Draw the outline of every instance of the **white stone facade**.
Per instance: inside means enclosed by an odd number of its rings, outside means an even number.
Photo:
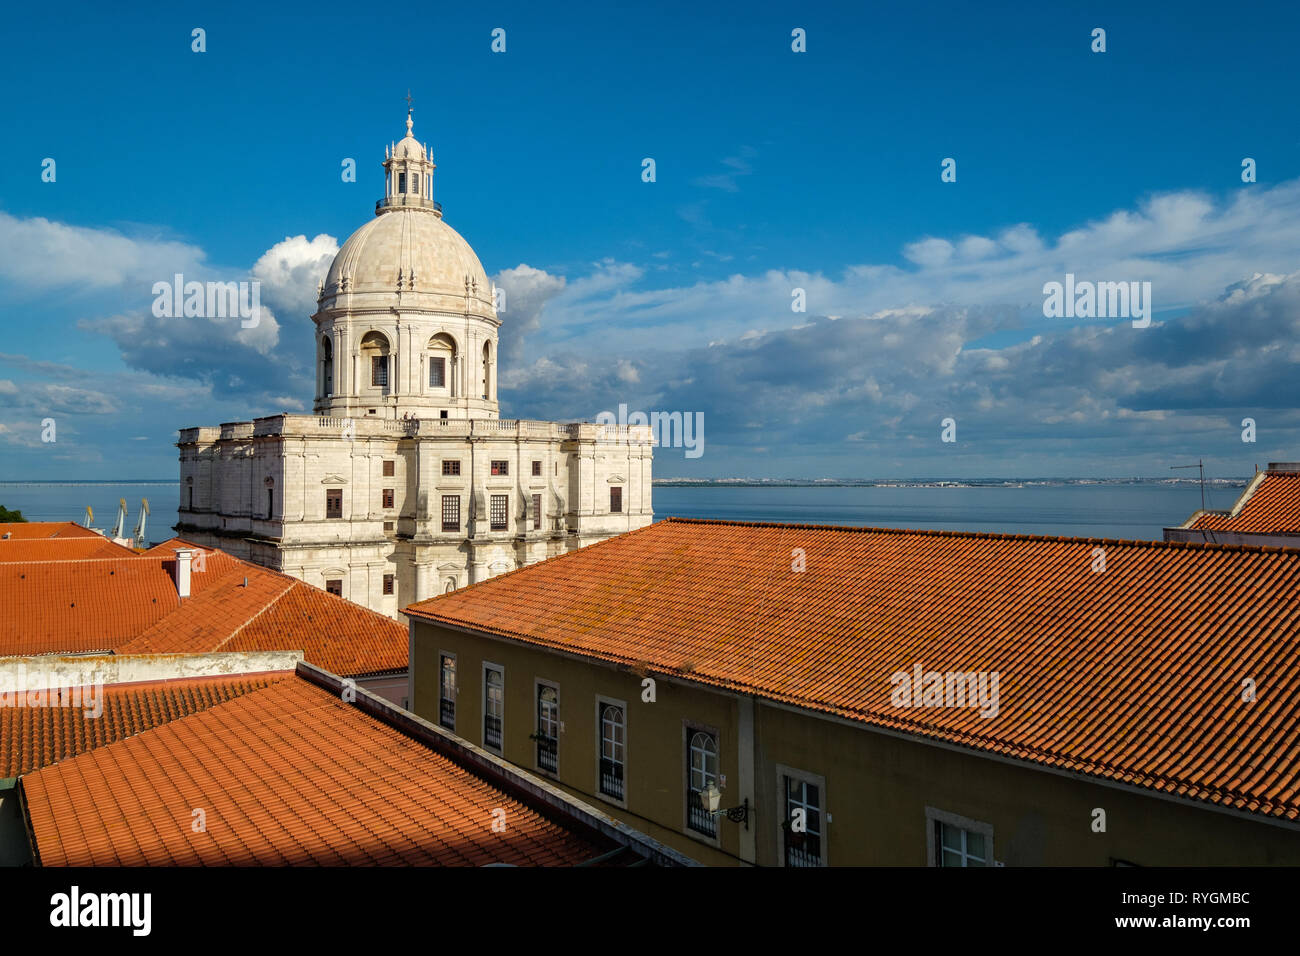
[[[488,278],[468,244],[441,220],[441,207],[431,199],[433,164],[427,150],[414,141],[409,115],[407,137],[388,151],[385,199],[377,204],[376,217],[345,242],[321,285],[316,315],[316,415],[283,415],[180,431],[181,502],[178,535],[285,573],[391,616],[412,603],[652,522],[650,428],[503,420],[498,417],[496,367],[498,318]]]

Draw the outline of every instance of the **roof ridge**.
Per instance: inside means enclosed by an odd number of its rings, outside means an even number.
[[[280,602],[293,588],[294,583],[297,583],[296,579],[289,578],[286,586],[260,609],[227,635],[214,650],[219,650],[232,641],[246,628]],[[240,571],[236,567],[235,572]],[[270,570],[262,569],[258,566],[260,570]]]

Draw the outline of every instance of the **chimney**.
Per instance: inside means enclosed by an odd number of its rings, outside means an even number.
[[[176,548],[175,582],[179,598],[184,599],[190,596],[192,549],[184,548]]]

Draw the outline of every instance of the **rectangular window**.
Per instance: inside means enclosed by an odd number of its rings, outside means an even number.
[[[534,736],[537,743],[537,766],[544,771],[556,774],[558,765],[558,749],[559,715],[558,689],[552,686],[539,683],[537,687],[537,730]]]
[[[194,491],[193,487],[188,487],[188,510],[193,510],[194,504],[193,495],[194,497]]]
[[[372,356],[371,377],[371,385],[377,387],[386,387],[388,384],[388,367],[387,356]]]
[[[936,865],[944,867],[988,867],[987,849],[984,834],[939,821],[934,820],[934,836],[936,851]]]
[[[458,532],[460,528],[460,495],[443,495],[442,500],[442,532]]]
[[[509,474],[508,465],[508,460],[491,460],[491,476],[505,476]]]
[[[805,779],[783,774],[782,778],[785,804],[785,814],[782,826],[785,865],[792,867],[818,867],[823,865],[822,854],[822,822],[821,787]]]
[[[539,459],[532,461],[532,476],[541,476],[542,472],[542,463]]]
[[[613,703],[599,702],[598,707],[598,727],[600,746],[599,771],[599,793],[620,801],[624,799],[625,737],[625,717],[623,707]]]
[[[532,494],[533,520],[533,530],[539,530],[543,527],[542,516],[542,494]]]
[[[342,579],[332,579],[326,581],[326,589],[328,593],[341,597],[342,595]]]
[[[500,752],[502,748],[504,708],[504,670],[497,665],[484,663],[484,718],[483,739],[485,747]]]
[[[456,700],[456,659],[454,655],[441,654],[440,659],[440,695],[439,722],[445,729],[455,730]]]
[[[435,358],[431,357],[429,361],[429,386],[435,388],[440,388],[445,387],[445,382],[446,362],[445,358],[439,357]]]
[[[402,193],[406,192],[406,173],[402,172],[398,174],[398,192]]]
[[[342,509],[342,489],[326,489],[326,519],[342,518],[343,514]]]
[[[383,574],[382,593],[385,595],[392,595],[394,592],[394,574]]]
[[[394,531],[394,522],[390,521],[385,521],[383,524],[383,528],[384,532],[390,532]]]
[[[954,867],[989,867],[998,865],[993,860],[994,840],[993,826],[928,806],[925,809],[929,860],[931,866]]]
[[[382,463],[382,475],[385,477],[391,477],[395,475],[395,462],[391,460],[384,460]]]
[[[622,487],[610,487],[610,513],[622,513]]]
[[[459,476],[461,473],[461,462],[458,460],[447,460],[445,458],[442,462],[442,474],[445,476]]]
[[[716,820],[703,804],[702,793],[711,786],[717,787],[718,775],[718,750],[716,738],[712,733],[688,726],[686,730],[687,748],[687,824],[689,829],[711,838],[716,836]]]
[[[267,519],[270,520],[273,518],[274,497],[274,489],[267,489]]]
[[[509,495],[492,495],[490,501],[490,530],[506,530],[508,525],[507,519]]]
[[[382,509],[394,509],[394,489],[382,489]]]

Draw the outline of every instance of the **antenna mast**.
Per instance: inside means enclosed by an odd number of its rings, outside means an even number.
[[[1192,465],[1174,466],[1170,466],[1172,470],[1192,468],[1198,468],[1200,473],[1201,509],[1203,512],[1206,508],[1205,497],[1203,459],[1199,459],[1197,464]]]

